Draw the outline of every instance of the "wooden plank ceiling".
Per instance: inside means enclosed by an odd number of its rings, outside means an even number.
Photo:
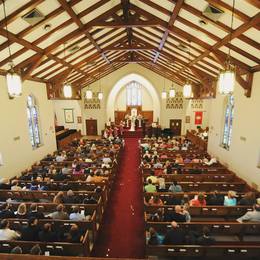
[[[15,65],[15,69],[20,71],[23,80],[31,79],[48,83],[54,91],[60,88],[65,80],[69,81],[77,91],[129,63],[136,63],[169,79],[178,84],[183,85],[188,77],[193,85],[198,85],[201,97],[213,96],[214,83],[219,71],[224,65],[230,47],[232,57],[231,61],[237,68],[237,81],[245,90],[245,95],[250,96],[253,73],[260,70],[260,0],[235,0],[234,23],[232,34],[230,28],[232,9],[232,0],[105,0],[5,0],[7,15],[7,22],[11,47],[11,58]],[[8,44],[3,11],[3,3],[1,3],[0,19],[0,73],[4,74],[9,67]],[[42,19],[32,25],[22,18],[35,8],[43,15]],[[215,20],[206,16],[204,11],[209,4],[223,11],[222,15]]]

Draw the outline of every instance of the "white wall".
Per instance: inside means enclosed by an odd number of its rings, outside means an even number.
[[[60,126],[64,126],[65,128],[81,130],[82,131],[83,130],[82,123],[78,123],[77,118],[78,117],[82,117],[81,101],[75,100],[53,100],[54,109],[56,116],[57,120],[57,124]],[[65,123],[64,110],[65,109],[73,109],[74,121],[74,123]]]
[[[224,97],[220,95],[217,95],[216,99],[212,100],[212,109],[211,107],[209,126],[210,128],[208,148],[209,152],[217,156],[221,162],[226,163],[232,171],[233,170],[250,184],[254,183],[260,186],[260,168],[256,168],[260,158],[260,122],[259,118],[260,106],[260,72],[254,74],[252,94],[250,98],[245,97],[243,89],[240,85],[236,84],[234,94],[234,118],[231,143],[229,151],[221,147],[220,146],[223,127],[224,103]]]
[[[151,104],[145,103],[144,106],[144,110],[154,110],[154,120],[156,121],[158,116],[160,119],[160,123],[163,128],[169,128],[169,119],[182,119],[182,134],[185,133],[187,128],[185,122],[185,118],[187,111],[188,107],[188,103],[185,99],[183,109],[166,109],[166,101],[161,100],[161,93],[165,84],[166,91],[170,89],[172,82],[168,80],[149,70],[139,65],[135,64],[129,64],[119,69],[105,77],[101,79],[101,83],[102,89],[104,93],[104,98],[101,103],[101,109],[93,109],[84,110],[83,100],[82,103],[82,115],[84,120],[91,117],[98,120],[98,132],[100,133],[103,128],[105,123],[111,118],[114,113],[114,110],[123,110],[123,101],[120,103],[111,102],[108,97],[113,88],[119,80],[128,75],[132,73],[138,74],[146,79],[153,85],[155,89],[154,93],[159,101],[157,106],[156,102],[155,104],[156,98],[152,97],[152,93],[149,92],[149,94],[152,98],[153,102]],[[99,84],[100,83],[96,82],[90,86],[93,91],[97,92],[99,89]],[[117,100],[125,95],[123,92],[119,90],[119,96],[113,98]],[[182,87],[175,84],[175,89],[178,91],[182,91]],[[205,115],[205,126],[207,123],[207,118]],[[83,88],[83,92],[82,96],[84,96],[85,90]],[[110,109],[112,111],[107,111]],[[108,110],[105,108],[108,107]]]
[[[198,126],[200,126],[204,129],[209,126],[209,118],[212,100],[213,99],[204,99],[199,101],[203,102],[202,103],[202,108],[200,108],[192,107],[192,100],[189,100],[186,111],[186,116],[190,116],[190,123],[186,123],[186,129],[189,130],[197,130],[197,126],[199,125],[195,125],[195,112],[198,111],[203,111],[202,124]]]
[[[0,166],[0,178],[7,177],[11,177],[16,175],[33,164],[35,162],[43,158],[47,154],[56,150],[56,142],[55,138],[53,105],[51,101],[47,100],[47,96],[45,84],[29,81],[25,81],[23,84],[23,92],[22,96],[11,100],[8,97],[6,83],[4,77],[0,76],[0,116],[1,122],[0,131],[0,154],[2,154],[3,162],[3,166]],[[31,94],[34,94],[38,105],[40,118],[41,138],[43,145],[37,149],[33,149],[30,143],[27,116],[26,112],[27,96]]]

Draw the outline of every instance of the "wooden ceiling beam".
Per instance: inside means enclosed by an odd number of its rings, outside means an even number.
[[[79,28],[79,29],[83,29],[84,25],[78,17],[74,11],[70,6],[66,0],[58,0],[61,5],[70,16],[73,20],[75,24],[76,23]],[[107,63],[111,63],[110,62],[106,56],[105,54],[97,43],[88,31],[85,31],[86,36],[87,36],[90,41],[101,55]]]
[[[165,75],[165,72],[161,70],[156,67],[156,64],[150,64],[140,63],[140,65],[147,69],[148,69],[153,72],[157,74],[158,74],[164,78],[164,77],[171,81],[176,83],[177,84],[181,86],[185,83],[180,80],[175,78],[171,73],[170,77],[167,73],[167,75]]]
[[[168,24],[168,28],[165,31],[163,35],[159,45],[158,50],[156,53],[155,58],[154,56],[153,62],[156,63],[160,54],[160,52],[163,48],[169,34],[169,28],[173,26],[174,22],[175,22],[180,11],[183,3],[184,3],[184,0],[178,0],[174,7],[172,14],[170,17]]]
[[[99,53],[95,53],[85,59],[79,62],[74,64],[74,68],[79,68],[84,71],[84,72],[88,74],[88,72],[84,69],[84,65],[88,63],[93,61],[99,57],[100,57]],[[106,47],[108,48],[121,41],[123,41],[121,40],[126,38],[124,37],[121,38],[109,45]],[[56,75],[54,76],[58,77],[64,72],[62,72]],[[75,59],[70,62],[72,62],[76,60],[78,58],[75,58]],[[118,35],[122,34],[122,33],[121,31]],[[50,79],[50,81],[52,80],[54,79]],[[103,43],[105,43],[104,41]],[[83,76],[84,78],[84,75]]]
[[[185,55],[182,54],[177,52],[174,50],[175,48],[178,49],[178,46],[170,42],[168,43],[167,43],[170,47],[169,49],[166,45],[165,48],[165,49],[169,51],[175,55],[177,56],[181,56],[182,58],[187,59],[187,52],[183,51]],[[202,62],[213,69],[218,70],[220,69],[213,64],[206,61],[204,61]],[[147,34],[152,36],[153,37],[158,37],[157,35],[145,29],[142,30]],[[199,64],[199,66],[207,70],[208,70],[214,74],[215,72],[210,69],[206,68],[201,64]],[[153,39],[149,38],[145,37],[147,36],[142,36],[139,34],[140,36],[145,38],[150,41],[153,41]],[[196,57],[195,55],[191,53],[190,55],[195,58]],[[161,32],[164,30],[155,29],[159,32]],[[189,47],[192,49],[194,49],[194,46]],[[173,35],[169,35],[169,38],[173,37],[171,36]],[[185,46],[188,45],[185,41]],[[200,54],[204,53],[202,51],[198,53],[202,53]],[[175,39],[179,41],[181,40],[177,39]],[[211,57],[208,58],[211,59]],[[195,50],[196,52],[196,49]]]
[[[260,11],[259,13],[254,16],[255,17],[250,18],[250,21],[243,24],[236,29],[233,33],[229,34],[221,40],[212,46],[211,47],[210,49],[206,51],[201,55],[197,58],[191,62],[190,61],[190,66],[192,66],[201,60],[209,55],[212,51],[217,50],[221,47],[229,42],[233,39],[240,35],[249,29],[254,25],[260,23]]]
[[[80,69],[84,71],[85,71],[84,68],[84,64],[86,64],[93,61],[99,57],[101,55],[97,52],[79,62],[74,64],[74,68],[76,69]],[[114,42],[106,47],[108,47],[108,48],[112,46],[116,43],[121,41],[124,37],[123,37],[119,39],[115,42]],[[77,57],[70,61],[71,63],[72,61],[72,63],[77,60],[78,57]],[[89,51],[86,52],[81,55],[84,55],[88,53]],[[123,33],[121,32],[119,33],[117,34],[120,35]],[[55,72],[53,70],[50,75]],[[57,75],[64,73],[62,72]],[[103,43],[105,44],[105,40]],[[57,68],[59,69],[62,67]],[[106,50],[105,48],[104,51]],[[100,37],[102,37],[101,35]]]
[[[194,29],[203,33],[209,37],[210,38],[217,42],[220,42],[222,39],[214,34],[210,32],[209,32],[201,27],[181,17],[177,20],[180,22],[184,24],[189,27],[194,28]],[[248,59],[253,61],[257,63],[260,63],[260,59],[253,55],[252,55],[249,53],[228,42],[226,44],[222,44],[225,45],[227,47],[243,56],[244,56]]]
[[[250,71],[254,73],[255,72],[256,72],[260,71],[260,64],[258,65],[257,65],[251,68]]]
[[[128,51],[133,51],[148,50],[153,50],[157,49],[155,47],[151,47],[145,46],[143,47],[133,46],[131,47],[112,47],[106,50],[107,51],[121,51],[119,50]]]
[[[171,29],[170,27],[170,33],[174,35],[177,35],[186,40],[191,41],[202,47],[206,50],[203,54],[199,56],[200,58],[203,55],[203,58],[207,56],[211,53],[212,46],[188,33],[179,28],[175,26],[174,25]],[[167,28],[167,23],[151,14],[144,10],[132,4],[131,8],[147,17],[151,18],[156,19],[162,28],[165,29]],[[255,17],[251,18],[251,19],[250,23],[244,24],[242,29],[244,29],[242,31],[251,27],[258,22],[258,17],[260,14],[259,12]],[[238,60],[233,57],[233,60],[235,64],[243,69],[248,72],[250,70],[250,66]],[[226,41],[226,37],[222,39],[221,43],[217,43],[219,48],[220,47],[229,41]],[[237,33],[237,30],[232,33],[232,38],[239,36],[242,32]],[[222,40],[225,39],[225,41]]]
[[[167,50],[167,52],[163,50],[160,52],[163,54],[171,60],[177,62],[179,64],[180,64],[185,67],[186,66],[189,64],[183,61],[183,60],[178,58],[177,55],[178,55],[182,56],[180,54],[173,51],[172,49],[165,46],[165,50]],[[200,64],[197,66],[202,67],[208,71],[216,75],[216,73],[210,69]],[[144,39],[146,39],[150,42],[153,42],[153,39],[150,38],[145,36],[140,36]],[[208,75],[208,77],[213,77],[213,76],[205,72],[201,71],[202,74]],[[142,41],[142,39],[136,36],[134,37],[137,37],[139,41]],[[170,54],[168,51],[173,52],[175,55]],[[185,59],[188,57],[184,57]],[[149,34],[149,32],[146,33]]]
[[[100,75],[100,79],[101,79],[106,76],[125,66],[127,64],[119,64],[117,65],[116,65],[113,67],[110,66],[110,68],[106,70],[103,71]],[[95,82],[96,80],[87,79],[86,81],[81,84],[86,86],[91,84]]]
[[[44,59],[46,59],[46,57],[43,53],[43,55],[39,55],[39,57],[27,70],[22,73],[22,81],[24,81],[28,79],[31,75],[33,71],[37,68]]]
[[[244,0],[247,2],[257,8],[260,9],[260,4],[259,0]]]
[[[25,15],[31,11],[44,1],[45,0],[31,0],[31,1],[22,6],[6,17],[6,20],[4,19],[0,21],[0,27],[5,27],[6,22],[8,24],[9,24],[16,20],[16,19]],[[6,0],[4,1],[7,2]]]
[[[225,24],[218,21],[216,22],[212,20],[205,16],[204,15],[202,12],[188,4],[184,3],[183,5],[183,9],[202,19],[216,27],[228,33],[230,33],[230,27]],[[241,34],[243,35],[239,35],[238,38],[239,39],[259,50],[260,50],[260,43],[253,40],[245,35]],[[168,0],[171,2],[175,2],[177,0]],[[143,0],[146,1],[148,0]]]
[[[192,6],[185,3],[183,5],[183,9],[191,13],[196,16],[197,16],[208,23],[213,25],[222,30],[228,33],[230,33],[230,27],[225,24],[218,21],[216,22],[212,20],[205,16],[204,15],[202,12]],[[243,35],[239,35],[237,38],[246,43],[259,50],[260,50],[260,43],[253,40],[245,35],[241,34]],[[169,12],[168,10],[161,7],[160,6],[160,11],[166,14]],[[152,0],[142,0],[150,3],[152,5],[157,5],[152,2],[150,2]],[[172,3],[175,2],[177,1],[175,0],[167,0]]]
[[[84,49],[89,48],[87,47],[91,46],[91,42],[88,42],[88,43],[82,46],[76,51],[66,56],[66,60],[67,59],[71,57]],[[71,47],[81,43],[81,42],[86,40],[88,38],[86,37],[82,37],[84,38],[80,38],[78,41],[71,43],[73,44],[68,45],[66,49],[72,48]],[[48,70],[50,69],[58,63],[56,62],[52,64],[37,72],[35,75],[39,75],[39,74],[43,73],[44,70]],[[110,31],[100,36],[96,39],[97,41],[109,35],[109,34],[114,31]],[[96,48],[93,48],[83,53],[82,54],[81,56],[85,55],[90,52],[94,50]],[[39,65],[41,66],[43,65],[51,59],[48,59],[43,62]],[[56,56],[60,55],[63,51],[64,50],[58,51],[60,52],[55,53]],[[75,59],[70,60],[70,63],[73,63],[79,57],[73,58]],[[109,39],[101,43],[103,44],[107,43]],[[91,34],[94,35],[97,33],[96,31]],[[119,33],[114,36],[118,36],[121,34]]]
[[[83,28],[82,29],[78,29],[68,34],[55,42],[47,47],[44,51],[46,55],[50,54],[50,53],[55,51],[58,48],[65,42],[67,42],[78,37],[83,34],[86,34],[84,33],[92,28],[92,27],[91,23],[102,18],[107,17],[120,10],[120,5],[117,5],[102,14],[93,20],[89,23],[85,24]],[[37,58],[37,54],[36,54],[32,56],[27,60],[27,64],[31,63],[32,62]],[[80,17],[81,17],[81,13],[77,16]],[[73,21],[72,18],[71,21]]]
[[[22,31],[17,34],[18,37],[21,38],[25,37],[27,35],[41,26],[46,24],[52,19],[53,19],[63,12],[64,12],[64,9],[61,7],[46,15],[46,16],[44,19],[37,23],[32,26],[30,26],[26,28]],[[0,52],[8,46],[8,40],[0,45]],[[78,3],[83,0],[72,0],[68,3],[72,6]],[[57,30],[52,30],[44,35],[46,35],[48,37],[56,31]],[[23,51],[22,54],[24,51],[23,49]]]
[[[208,3],[217,8],[231,15],[232,15],[233,9],[234,8],[230,5],[220,0],[206,0]],[[234,9],[234,17],[235,17],[245,23],[246,21],[247,23],[250,19],[251,18],[244,13],[237,9]],[[257,24],[253,26],[258,30],[260,29],[260,25],[258,24]]]

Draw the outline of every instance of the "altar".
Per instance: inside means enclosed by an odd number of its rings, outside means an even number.
[[[133,118],[133,123],[135,123],[135,129],[144,127],[143,126],[144,121],[145,122],[148,124],[152,124],[153,120],[153,111],[144,110],[143,111],[142,106],[127,106],[125,111],[120,111],[118,110],[114,111],[115,117],[115,123],[118,125],[124,122],[124,127],[128,129],[131,128],[132,118],[131,116],[134,115],[135,118]]]

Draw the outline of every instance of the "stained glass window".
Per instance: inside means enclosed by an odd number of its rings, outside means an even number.
[[[224,148],[229,149],[231,143],[232,131],[233,122],[234,110],[234,96],[230,96],[229,95],[228,100],[226,107],[225,114],[224,128],[223,133],[223,137],[222,144]]]
[[[35,100],[35,98],[31,95],[29,95],[27,99],[27,115],[28,119],[29,131],[30,139],[32,147],[34,148],[38,147],[41,143],[40,135],[39,122],[39,116],[37,106]]]
[[[142,96],[141,91],[142,85],[135,81],[131,81],[126,87],[127,102],[127,106],[140,106],[142,103]]]

